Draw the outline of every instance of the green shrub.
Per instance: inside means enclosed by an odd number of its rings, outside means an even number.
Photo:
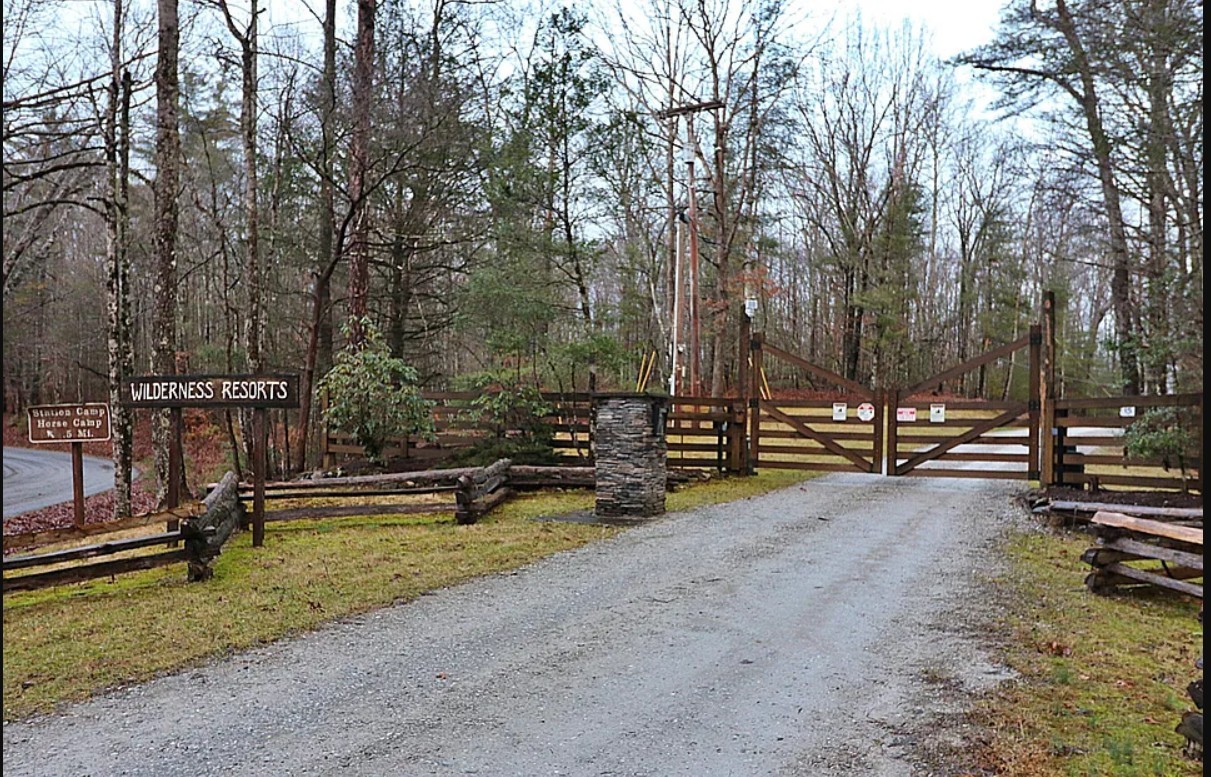
[[[373,462],[383,463],[382,452],[388,440],[413,434],[434,440],[434,425],[430,411],[433,403],[422,398],[418,388],[416,371],[402,360],[391,356],[381,334],[368,320],[364,320],[365,340],[360,346],[351,343],[337,354],[333,368],[321,379],[317,387],[329,395],[328,406],[324,413],[324,420],[331,428],[351,434]]]
[[[1159,459],[1166,470],[1176,464],[1184,478],[1188,475],[1187,460],[1197,449],[1197,439],[1193,431],[1196,421],[1189,408],[1161,407],[1148,410],[1124,431],[1124,445],[1127,457]]]

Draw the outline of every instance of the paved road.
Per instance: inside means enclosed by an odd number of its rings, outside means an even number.
[[[3,517],[8,517],[74,499],[71,453],[51,450],[3,447]],[[84,491],[86,496],[114,488],[112,461],[98,457],[84,456]]]
[[[1005,677],[986,661],[973,634],[992,606],[978,588],[1003,532],[1021,513],[1010,498],[1023,487],[998,481],[832,475],[762,497],[670,515],[607,541],[553,557],[512,573],[489,577],[72,707],[61,715],[3,726],[4,773],[11,775],[408,775],[906,775],[955,702],[930,694],[940,678],[949,688],[975,689]]]

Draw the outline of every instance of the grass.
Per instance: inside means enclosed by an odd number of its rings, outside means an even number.
[[[1201,651],[1202,638],[1197,601],[1168,592],[1138,591],[1099,597],[1086,591],[1082,581],[1089,568],[1079,560],[1083,550],[1093,544],[1088,534],[1022,533],[1011,542],[1012,576],[999,581],[1012,591],[1011,613],[1006,622],[1005,661],[1021,676],[980,703],[976,717],[993,731],[991,743],[979,754],[981,766],[999,775],[1030,777],[1037,775],[1102,775],[1114,777],[1201,775],[1201,764],[1182,755],[1183,738],[1174,731],[1183,711],[1195,709],[1184,688],[1200,674],[1193,664]]]
[[[183,564],[105,579],[3,596],[3,704],[5,721],[51,711],[59,703],[83,699],[103,689],[136,682],[317,627],[326,622],[413,599],[424,593],[480,576],[523,566],[540,558],[613,536],[623,529],[592,525],[533,521],[533,517],[592,509],[595,495],[587,490],[522,495],[508,502],[475,525],[458,526],[450,513],[298,521],[267,524],[265,547],[254,551],[248,531],[234,536],[214,564],[215,578],[203,584],[186,583]],[[666,506],[671,511],[744,498],[790,485],[806,477],[798,472],[768,472],[752,478],[714,480],[669,493]]]

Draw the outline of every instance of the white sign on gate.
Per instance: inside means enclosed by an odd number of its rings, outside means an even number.
[[[1119,413],[1120,417],[1125,418],[1131,418],[1135,417],[1136,412],[1136,408],[1133,406],[1124,406],[1120,408]]]
[[[865,422],[869,422],[873,420],[875,415],[875,406],[867,401],[858,405],[857,410],[857,417],[859,421]]]
[[[915,407],[898,407],[896,411],[896,416],[897,422],[916,422],[917,410]]]
[[[847,403],[839,403],[835,402],[832,406],[832,420],[836,421],[845,422],[847,415]]]
[[[930,404],[930,423],[945,423],[945,404]]]

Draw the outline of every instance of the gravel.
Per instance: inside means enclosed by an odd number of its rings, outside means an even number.
[[[543,560],[520,570],[481,579],[191,670],[116,691],[52,715],[3,726],[5,775],[465,775],[897,775],[957,773],[935,756],[960,750],[976,736],[961,719],[968,697],[1008,677],[984,655],[979,631],[989,615],[986,574],[1005,531],[1023,513],[1013,499],[1025,486],[998,481],[901,478],[836,474],[760,497],[669,515],[605,541]]]

